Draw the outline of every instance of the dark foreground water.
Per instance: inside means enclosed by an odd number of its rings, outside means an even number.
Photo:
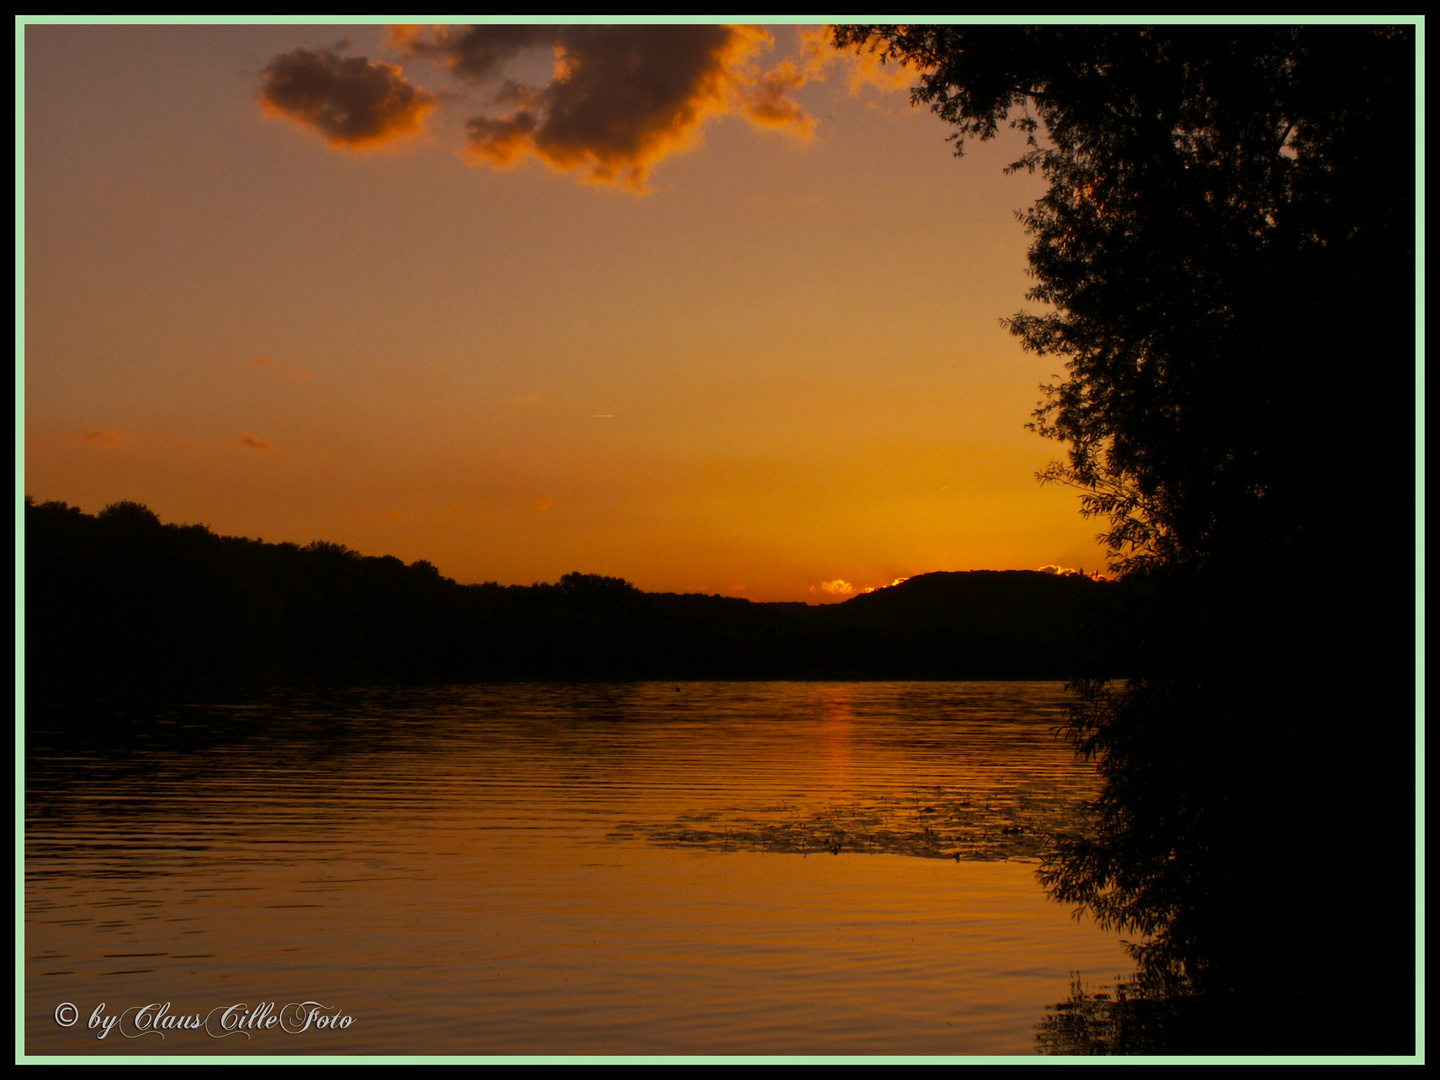
[[[242,706],[103,716],[31,715],[26,791],[25,1048],[28,1054],[1034,1054],[1036,1026],[1073,982],[1107,983],[1131,968],[1117,940],[1047,900],[1033,878],[1038,852],[1092,789],[1093,777],[1050,737],[1064,693],[1058,685],[1019,683],[672,684],[464,687],[267,700]]]

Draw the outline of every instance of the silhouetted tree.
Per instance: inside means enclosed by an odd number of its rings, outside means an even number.
[[[203,525],[164,524],[138,503],[96,518],[59,502],[25,503],[27,699],[34,701],[195,698],[242,688],[524,679],[745,678],[1057,678],[1073,665],[1076,628],[1099,617],[1106,585],[1021,571],[923,575],[839,605],[761,604],[734,597],[645,593],[624,579],[571,572],[557,584],[460,586],[423,559],[407,565],[394,556],[367,557],[334,542],[299,545],[216,535]]]
[[[122,501],[109,504],[97,515],[99,521],[109,526],[141,530],[158,530],[162,527],[158,515],[142,504],[131,501]]]
[[[1122,650],[1124,683],[1081,678],[1068,733],[1099,766],[1105,785],[1089,827],[1063,844],[1042,875],[1056,896],[1147,937],[1136,953],[1149,969],[1242,999],[1247,966],[1269,1002],[1303,997],[1321,974],[1358,981],[1386,963],[1386,984],[1404,993],[1413,937],[1413,642],[1414,403],[1414,30],[1405,27],[1021,27],[888,26],[837,28],[839,47],[870,48],[917,71],[914,99],[956,126],[955,141],[993,138],[1007,121],[1028,140],[1013,168],[1041,172],[1049,190],[1021,219],[1030,236],[1031,299],[1046,306],[1007,320],[1025,349],[1064,358],[1068,377],[1047,390],[1033,427],[1067,445],[1067,457],[1042,475],[1080,488],[1083,512],[1106,520],[1104,540],[1139,600]],[[1391,1000],[1364,1023],[1328,1026],[1366,1050],[1402,1046],[1411,1014]],[[1328,587],[1337,565],[1377,550],[1395,560],[1375,569],[1359,603],[1341,607]],[[1365,882],[1326,880],[1327,906],[1308,905],[1299,893],[1340,850],[1371,853]],[[1367,934],[1378,923],[1397,931],[1398,949],[1378,958]],[[1246,930],[1263,926],[1262,949]]]
[[[873,48],[918,70],[914,98],[957,126],[956,141],[993,138],[1006,119],[1027,136],[1026,151],[1010,168],[1042,172],[1051,187],[1022,218],[1031,237],[1032,298],[1050,310],[1016,315],[1009,324],[1027,350],[1066,358],[1070,378],[1049,389],[1035,426],[1068,446],[1068,459],[1047,474],[1081,487],[1085,512],[1108,519],[1107,542],[1122,561],[1205,562],[1240,548],[1248,560],[1262,535],[1284,540],[1308,522],[1318,503],[1332,507],[1338,476],[1375,484],[1378,464],[1402,467],[1406,425],[1388,425],[1399,380],[1410,382],[1413,268],[1414,33],[1406,27],[1021,27],[885,26],[837,28],[839,45]],[[1394,459],[1343,439],[1358,417]],[[1390,368],[1390,379],[1356,366],[1365,355]],[[1336,451],[1316,460],[1317,441],[1330,441]]]
[[[640,596],[641,591],[625,579],[577,572],[570,572],[561,577],[559,587],[567,597],[590,602],[619,602]]]

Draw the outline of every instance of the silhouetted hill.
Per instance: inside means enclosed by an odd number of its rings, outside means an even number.
[[[422,560],[408,565],[393,557],[364,557],[335,543],[277,544],[215,535],[202,525],[166,525],[142,505],[119,502],[92,517],[62,503],[26,504],[26,687],[30,700],[211,693],[248,687],[525,680],[735,679],[1059,679],[1071,676],[1088,645],[1109,639],[1107,611],[1119,589],[1086,579],[1020,571],[929,574],[837,605],[758,603],[729,597],[644,593],[622,579],[571,573],[552,586],[459,585]]]
[[[980,671],[985,678],[1034,678],[1037,671],[1049,672],[1051,677],[1068,677],[1105,636],[1098,631],[1105,611],[1102,602],[1115,588],[1078,575],[1059,576],[1036,571],[972,571],[933,573],[914,577],[892,587],[859,596],[833,608],[833,621],[857,637],[869,634],[878,643],[870,664],[884,663],[886,675],[868,675],[866,658],[857,658],[857,677],[947,678],[953,670]]]

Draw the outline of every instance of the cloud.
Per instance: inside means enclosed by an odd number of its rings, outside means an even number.
[[[493,84],[495,103],[511,110],[472,117],[466,124],[471,159],[503,169],[531,156],[560,171],[573,171],[589,182],[616,184],[644,193],[648,171],[664,157],[694,145],[707,119],[736,112],[756,123],[808,136],[812,121],[787,93],[805,82],[806,74],[790,63],[763,74],[755,70],[754,55],[772,40],[759,28],[692,25],[647,26],[496,26],[401,28],[391,32],[392,43],[410,54],[439,60],[458,78],[476,84]],[[508,64],[524,52],[546,47],[554,53],[553,78],[544,86],[529,86],[501,79]]]
[[[741,99],[741,109],[744,116],[758,125],[779,128],[793,127],[798,134],[808,138],[813,131],[814,122],[788,94],[806,83],[808,76],[787,60],[768,73],[757,77]]]
[[[389,29],[389,38],[393,44],[408,53],[440,60],[458,75],[476,82],[486,81],[496,76],[504,65],[524,50],[553,44],[562,27],[546,25],[495,25],[464,27],[443,26],[435,27],[396,26]]]
[[[823,582],[818,585],[819,589],[825,592],[836,595],[850,595],[856,592],[855,588],[852,584],[841,579],[837,579],[829,582]]]
[[[867,85],[883,92],[909,90],[915,74],[897,62],[884,63],[879,52],[868,48],[839,50],[835,49],[830,26],[820,26],[800,30],[803,69],[806,75],[817,80],[826,77],[827,70],[836,63],[845,70],[848,88],[852,94],[858,96]]]
[[[107,445],[116,445],[126,442],[130,437],[129,433],[96,429],[85,434],[84,438],[86,442]]]
[[[251,434],[245,433],[238,437],[237,442],[241,445],[253,450],[262,451],[269,448],[270,444],[263,441]]]
[[[314,377],[310,370],[300,369],[288,364],[262,356],[254,359],[252,365],[260,368],[268,373],[287,378],[302,379],[309,379]]]
[[[264,113],[286,119],[320,135],[332,146],[354,151],[389,144],[421,131],[426,117],[437,101],[436,96],[408,82],[399,67],[361,57],[343,58],[334,51],[297,49],[276,56],[262,72],[259,96]]]

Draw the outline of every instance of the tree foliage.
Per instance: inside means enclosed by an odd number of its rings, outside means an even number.
[[[1144,937],[1134,950],[1149,974],[1279,1008],[1322,978],[1399,980],[1394,1000],[1403,1002],[1413,933],[1414,793],[1405,768],[1413,751],[1413,646],[1378,635],[1377,628],[1414,622],[1414,31],[1409,27],[855,26],[836,28],[837,46],[873,50],[916,71],[913,99],[954,125],[957,149],[1014,127],[1025,142],[1011,169],[1042,173],[1049,188],[1020,218],[1030,237],[1031,309],[1005,320],[1026,350],[1064,360],[1066,375],[1046,390],[1032,426],[1067,449],[1041,478],[1078,487],[1084,512],[1107,522],[1103,539],[1139,599],[1119,650],[1125,680],[1080,679],[1067,730],[1078,750],[1096,762],[1104,785],[1086,827],[1062,843],[1041,874],[1053,895]],[[1369,1052],[1403,1042],[1414,1015],[1370,1002],[1362,1024],[1321,1024]],[[1326,879],[1323,906],[1303,899],[1328,864],[1360,849],[1368,853],[1365,881]],[[1368,570],[1364,599],[1344,607],[1335,604],[1335,568]],[[1380,957],[1368,934],[1377,924],[1396,934],[1397,951]],[[1247,966],[1258,995],[1240,993]]]
[[[1287,543],[1345,479],[1372,481],[1347,446],[1317,456],[1317,439],[1341,443],[1357,417],[1397,455],[1404,429],[1374,423],[1400,388],[1355,368],[1366,355],[1406,380],[1412,371],[1413,228],[1414,36],[1407,27],[1047,27],[873,26],[837,28],[838,45],[871,49],[917,70],[913,98],[956,126],[957,151],[970,139],[991,139],[1006,123],[1025,134],[1026,148],[1011,168],[1041,172],[1050,182],[1048,192],[1020,217],[1031,237],[1032,300],[1045,306],[1007,321],[1027,350],[1066,359],[1068,378],[1047,389],[1033,426],[1067,445],[1068,455],[1046,475],[1081,488],[1084,510],[1109,522],[1104,539],[1121,567],[1203,563],[1267,542]]]
[[[260,689],[524,680],[940,678],[1061,679],[1089,656],[1084,644],[1108,618],[1110,584],[1031,571],[931,574],[841,605],[766,604],[733,597],[646,593],[622,578],[569,572],[553,585],[457,584],[427,561],[363,555],[337,542],[317,541],[306,546],[215,534],[204,525],[166,524],[140,503],[115,503],[95,517],[59,501],[25,504],[26,695],[30,703],[196,699]]]

